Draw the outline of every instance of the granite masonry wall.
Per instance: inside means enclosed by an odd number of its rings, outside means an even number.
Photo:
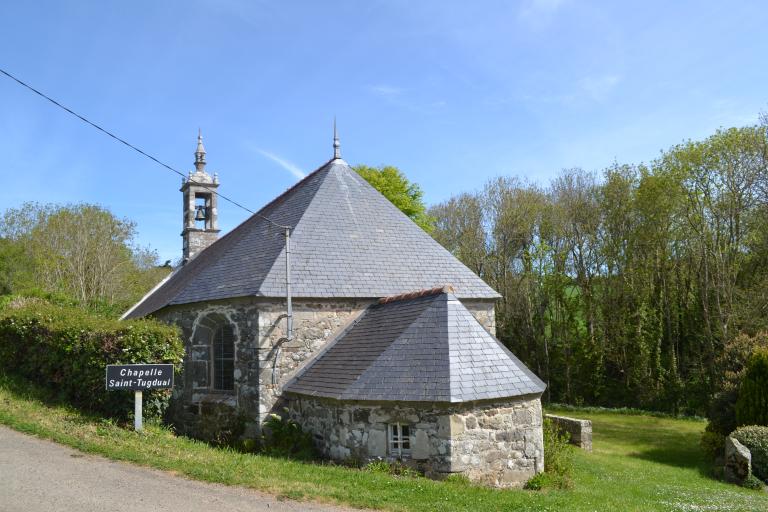
[[[344,461],[352,460],[362,464],[375,459],[393,460],[388,448],[387,425],[394,423],[411,425],[411,454],[402,461],[434,478],[440,478],[453,473],[462,473],[475,482],[498,487],[520,487],[533,476],[544,469],[541,404],[538,396],[522,397],[500,401],[461,404],[344,402],[297,395],[293,395],[287,399],[288,416],[313,434],[314,443],[323,455],[332,459]]]
[[[155,315],[159,320],[180,326],[185,346],[185,356],[181,378],[176,380],[168,418],[181,433],[205,439],[226,441],[228,437],[239,437],[243,435],[255,435],[258,431],[259,391],[258,387],[259,361],[257,346],[258,320],[258,305],[252,300],[231,300],[226,302],[193,304],[167,307]],[[235,347],[234,391],[217,391],[212,389],[211,374],[211,339],[213,330],[220,322],[228,322],[233,328]]]
[[[494,336],[496,336],[495,302],[496,301],[465,300],[461,300],[462,304],[468,309],[479,322],[482,325]]]
[[[269,413],[282,407],[281,388],[337,334],[354,320],[374,300],[317,300],[293,299],[294,335],[291,342],[286,341],[286,308],[284,300],[253,297],[166,307],[155,315],[160,320],[177,325],[181,328],[186,350],[183,373],[177,382],[169,418],[181,432],[208,440],[231,435],[254,437],[260,433],[260,425]],[[211,385],[211,336],[221,322],[232,324],[235,340],[235,390],[230,392],[212,390]],[[489,331],[496,332],[492,301],[469,301],[464,304]]]

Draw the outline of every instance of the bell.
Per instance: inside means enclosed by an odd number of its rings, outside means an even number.
[[[196,209],[195,221],[202,221],[206,220],[207,216],[206,215],[206,210],[205,206],[197,206]]]

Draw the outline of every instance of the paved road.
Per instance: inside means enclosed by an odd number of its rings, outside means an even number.
[[[0,426],[0,512],[56,512],[60,511],[95,512],[198,512],[259,512],[264,511],[277,512],[292,511],[341,512],[345,509],[325,505],[280,501],[273,496],[244,489],[193,481],[171,475],[167,473],[84,454],[51,442],[28,436]]]

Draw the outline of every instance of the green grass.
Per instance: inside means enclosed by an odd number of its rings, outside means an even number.
[[[682,511],[768,510],[768,494],[743,489],[711,479],[697,447],[704,422],[605,412],[586,412],[578,416],[594,420],[594,453],[577,452],[575,463],[575,489],[568,491],[502,491],[468,485],[459,479],[449,482],[436,482],[422,478],[398,477],[376,472],[356,470],[332,465],[308,464],[214,448],[203,443],[175,436],[166,428],[151,424],[140,434],[106,421],[45,400],[45,393],[24,382],[0,376],[0,422],[15,429],[68,445],[82,451],[169,471],[195,479],[249,487],[291,499],[339,503],[356,507],[402,511],[518,511],[633,511],[637,510]]]

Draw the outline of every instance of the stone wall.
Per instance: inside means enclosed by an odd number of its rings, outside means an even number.
[[[186,260],[190,259],[215,242],[218,238],[219,234],[219,230],[187,229],[184,231],[183,250],[183,258]]]
[[[166,308],[156,315],[157,319],[180,326],[185,346],[185,356],[181,378],[177,379],[169,418],[179,431],[185,434],[206,439],[215,439],[221,431],[242,430],[245,434],[255,436],[258,432],[259,391],[258,380],[259,357],[256,340],[258,321],[258,308],[256,302],[250,299],[238,299],[224,302],[200,303]],[[225,321],[232,325],[235,341],[235,391],[216,391],[211,388],[211,330],[217,321]],[[235,428],[236,423],[243,423]]]
[[[468,408],[458,408],[451,417],[451,428],[453,439],[452,472],[463,472],[473,481],[499,487],[519,487],[536,474],[544,470],[544,454],[542,412],[539,397],[528,398],[475,406]]]
[[[543,442],[541,409],[539,397],[527,397],[494,402],[461,404],[344,402],[293,395],[287,401],[289,416],[312,434],[316,445],[324,456],[337,460],[352,460],[362,463],[377,459],[393,459],[388,452],[387,424],[400,423],[411,425],[411,455],[402,461],[424,472],[427,476],[438,478],[453,473],[462,473],[475,482],[501,487],[519,487],[538,472],[543,471]]]
[[[332,339],[359,316],[375,300],[317,300],[293,299],[294,335],[291,342],[286,341],[286,308],[284,300],[253,297],[166,307],[155,315],[160,320],[177,325],[181,328],[186,351],[183,375],[177,380],[173,406],[170,412],[171,419],[180,431],[197,437],[208,438],[218,422],[233,421],[236,415],[245,422],[244,435],[253,437],[259,435],[260,425],[269,413],[281,407],[280,399],[283,386]],[[211,334],[217,323],[223,321],[232,324],[235,338],[235,390],[230,392],[213,391],[210,386]],[[484,326],[493,332],[495,325],[493,302],[475,301],[465,304]],[[232,412],[230,419],[223,413],[228,407]],[[208,414],[208,410],[216,410],[215,418]]]
[[[579,447],[587,451],[592,451],[592,421],[548,414],[544,417],[551,420],[554,426],[561,432],[570,435],[570,443]]]
[[[259,410],[261,422],[278,405],[282,388],[305,363],[309,360],[339,332],[353,321],[373,301],[341,301],[319,300],[315,301],[293,300],[293,340],[289,342],[285,340],[286,334],[286,310],[285,301],[260,302],[259,306],[258,329],[259,373],[259,384],[261,391]]]
[[[465,300],[461,300],[462,303],[485,328],[494,336],[496,336],[495,301],[482,300]]]

